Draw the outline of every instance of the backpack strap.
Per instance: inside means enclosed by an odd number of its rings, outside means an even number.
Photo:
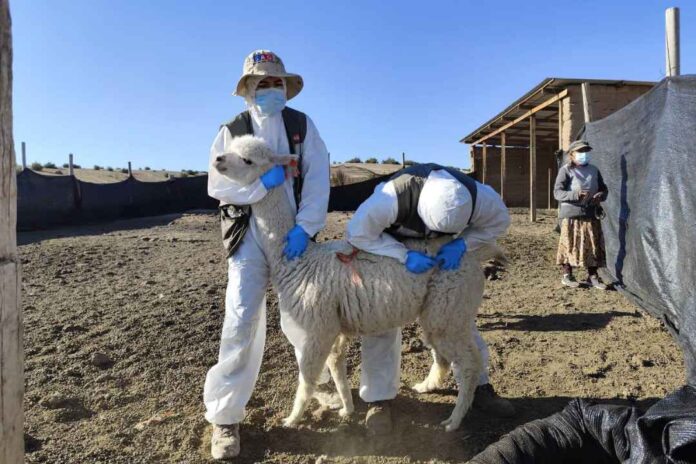
[[[298,164],[299,176],[295,179],[293,191],[298,210],[300,205],[303,182],[302,167],[303,163],[304,145],[307,129],[307,119],[305,114],[301,112],[288,107],[285,107],[282,111],[282,115],[287,135],[290,154],[298,155]]]
[[[249,111],[244,111],[239,114],[232,120],[227,123],[223,124],[220,128],[227,127],[233,137],[245,135],[252,135],[254,134],[250,116]]]

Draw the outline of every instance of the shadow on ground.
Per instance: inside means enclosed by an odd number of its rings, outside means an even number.
[[[251,425],[242,428],[242,442],[261,441],[266,446],[242,447],[241,457],[235,462],[249,463],[263,461],[267,455],[285,455],[289,456],[305,454],[326,455],[329,459],[359,458],[378,456],[407,460],[427,461],[433,459],[463,462],[480,452],[487,446],[523,423],[548,416],[562,409],[573,398],[565,397],[531,398],[510,398],[518,412],[515,417],[506,419],[489,417],[485,412],[474,409],[466,416],[459,430],[451,433],[445,432],[438,422],[448,417],[453,405],[449,403],[429,401],[429,397],[443,399],[443,396],[456,395],[456,391],[451,390],[418,397],[399,396],[396,401],[393,415],[395,430],[389,435],[381,437],[371,437],[366,435],[362,422],[365,412],[365,405],[360,402],[355,391],[357,410],[351,419],[336,426],[332,417],[318,422],[308,414],[300,429],[291,429],[275,426],[265,430],[259,426]],[[598,402],[626,405],[637,405],[627,400],[617,399],[597,399]],[[653,403],[656,399],[640,401],[640,407],[644,408]]]
[[[482,320],[489,319],[502,319],[491,322],[485,322],[479,325],[479,330],[508,330],[531,331],[573,331],[594,330],[606,327],[614,318],[625,317],[640,318],[640,314],[614,311],[599,313],[576,313],[564,314],[530,315],[521,314],[500,316],[494,315],[479,314],[478,318]]]

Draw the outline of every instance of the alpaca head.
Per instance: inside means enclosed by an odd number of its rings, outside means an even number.
[[[275,165],[287,165],[298,158],[294,155],[276,155],[261,138],[249,134],[233,138],[227,147],[227,151],[215,159],[213,166],[220,174],[242,185],[249,185]]]

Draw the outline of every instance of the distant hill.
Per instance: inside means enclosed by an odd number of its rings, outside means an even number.
[[[395,172],[400,169],[402,165],[384,164],[354,163],[331,164],[331,185],[333,186],[353,184]],[[75,176],[82,181],[101,184],[118,182],[127,179],[128,175],[117,169],[110,171],[103,169],[97,170],[96,169],[74,169]],[[178,171],[148,170],[133,170],[133,177],[144,182],[158,182],[165,181],[170,178],[191,176]],[[45,175],[66,175],[70,172],[68,168],[44,168],[39,173]],[[208,173],[202,172],[194,175],[205,175]]]
[[[128,174],[120,172],[120,170],[109,171],[105,169],[98,170],[97,169],[74,169],[75,177],[82,181],[101,184],[119,182],[127,179]],[[146,170],[133,170],[133,176],[138,180],[145,182],[159,182],[168,180],[169,178],[180,177],[187,177],[191,176],[180,171]],[[59,168],[55,169],[49,168],[44,168],[38,173],[46,175],[68,175],[70,169],[66,168]],[[206,175],[205,171],[195,175]]]
[[[401,165],[386,164],[354,163],[345,163],[341,164],[335,164],[331,166],[331,186],[347,185],[360,182],[381,176],[391,174],[401,169]]]

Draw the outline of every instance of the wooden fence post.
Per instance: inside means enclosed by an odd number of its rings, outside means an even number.
[[[582,91],[582,95],[584,115],[584,122],[587,123],[591,122],[593,117],[592,110],[590,89],[590,85],[588,82],[584,82],[581,86]]]
[[[537,176],[536,167],[537,163],[536,136],[536,118],[533,114],[530,118],[529,138],[530,174],[530,191],[529,195],[530,199],[530,222],[536,222],[536,194]]]
[[[550,166],[547,171],[548,171],[548,186],[547,190],[548,200],[548,205],[547,207],[549,210],[552,209],[553,191],[553,181],[552,174],[553,170]]]
[[[506,136],[505,132],[501,132],[501,178],[500,189],[501,199],[505,202],[505,192],[506,170]]]
[[[23,331],[20,301],[20,269],[16,244],[16,176],[13,135],[12,104],[12,50],[11,21],[8,0],[0,0],[0,342],[0,463],[24,463],[23,406],[24,381],[22,335]]]
[[[486,142],[484,142],[482,148],[482,183],[486,184],[487,176],[487,146]]]

